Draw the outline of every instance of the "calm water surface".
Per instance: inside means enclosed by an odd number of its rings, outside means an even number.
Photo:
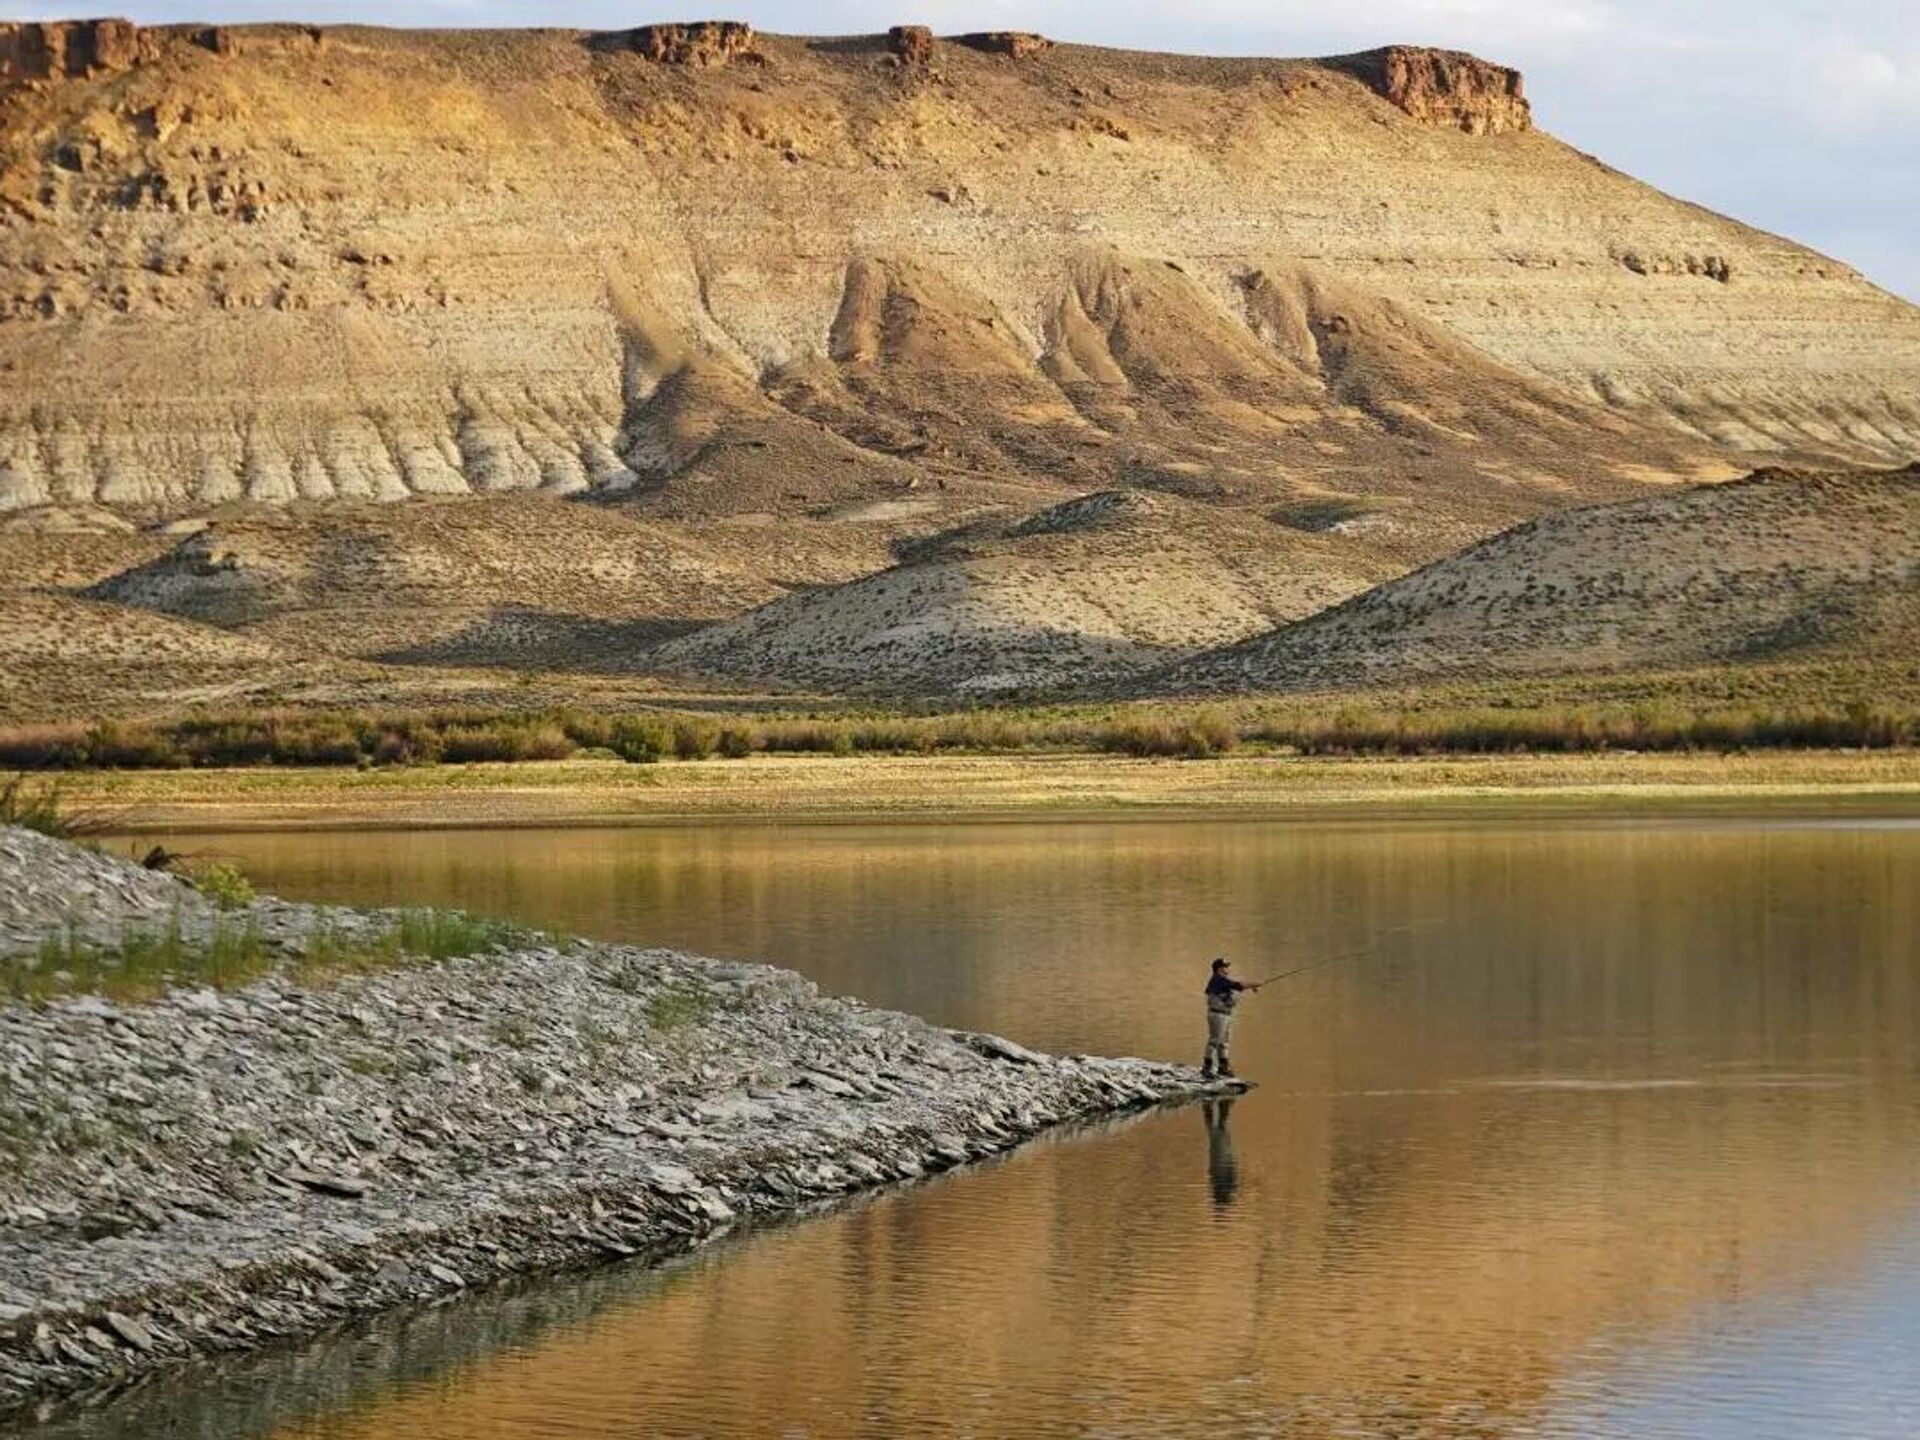
[[[585,934],[779,961],[835,989],[1045,1048],[1199,1058],[1204,960],[1223,950],[1251,977],[1371,944],[1373,951],[1248,1000],[1235,1056],[1261,1088],[1232,1106],[1192,1107],[1029,1148],[1009,1161],[738,1241],[663,1273],[610,1272],[432,1312],[98,1415],[76,1433],[430,1440],[668,1435],[1910,1436],[1920,1432],[1920,828],[1866,823],[1314,824],[1199,821],[214,837],[169,842],[234,857],[265,887],[305,899],[448,904]]]

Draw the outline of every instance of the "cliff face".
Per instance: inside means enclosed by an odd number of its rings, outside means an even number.
[[[708,21],[688,24],[668,23],[646,25],[624,35],[612,37],[616,43],[623,41],[634,51],[657,63],[694,66],[703,68],[727,64],[734,59],[754,54],[752,48],[754,33],[751,26],[734,21]]]
[[[1410,116],[1425,123],[1459,129],[1471,135],[1500,134],[1533,128],[1521,73],[1462,53],[1417,47],[1394,46],[1348,58],[1345,66]]]
[[[865,501],[1032,502],[1116,484],[1265,508],[1346,507],[1406,559],[1424,558],[1542,509],[1722,472],[1744,452],[1880,461],[1920,453],[1920,317],[1834,261],[1663,197],[1532,130],[1518,74],[1462,55],[1399,48],[1331,61],[1208,60],[1088,50],[1009,31],[945,41],[920,31],[812,42],[719,21],[614,32],[406,32],[285,26],[146,29],[97,20],[0,29],[0,509],[80,502],[169,512],[227,501],[539,490],[620,494],[674,516],[786,513]]]
[[[78,78],[126,70],[140,59],[138,27],[118,18],[64,22],[0,23],[0,84],[39,80]]]

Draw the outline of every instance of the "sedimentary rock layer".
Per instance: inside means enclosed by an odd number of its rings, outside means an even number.
[[[285,26],[155,28],[104,21],[0,29],[0,508],[87,501],[135,508],[528,489],[629,494],[684,515],[761,511],[1013,475],[1076,491],[1143,482],[1279,501],[1313,490],[1418,492],[1444,520],[1471,499],[1514,518],[1665,477],[1705,475],[1733,449],[1886,461],[1920,450],[1920,316],[1835,261],[1661,195],[1534,130],[1516,73],[1466,56],[1404,47],[1327,61],[1201,59],[1086,49],[1011,31],[943,40],[916,30],[830,41],[768,36],[725,22],[619,31],[419,32]],[[1319,362],[1368,327],[1390,350],[1448,348],[1568,432],[1549,445],[1459,394],[1448,369],[1357,387]],[[1342,298],[1275,324],[1272,290]]]

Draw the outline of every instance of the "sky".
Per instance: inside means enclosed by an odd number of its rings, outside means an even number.
[[[110,9],[138,21],[275,19],[433,26],[544,25],[621,28],[657,19],[726,17],[785,34],[838,34],[876,31],[895,23],[929,23],[937,32],[1016,27],[1084,43],[1209,54],[1311,56],[1406,42],[1465,49],[1525,71],[1538,122],[1561,138],[1664,190],[1838,256],[1889,289],[1920,302],[1920,0],[1155,0],[717,0],[690,12],[620,0],[192,0],[136,0]],[[50,17],[71,11],[29,5],[14,17]]]

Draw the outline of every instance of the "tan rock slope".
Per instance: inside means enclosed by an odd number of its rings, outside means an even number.
[[[0,505],[90,501],[137,506],[520,489],[650,491],[666,506],[705,514],[1002,474],[1282,498],[1306,489],[1417,494],[1444,527],[1612,492],[1649,474],[1690,474],[1727,445],[1886,460],[1920,447],[1920,319],[1837,263],[1657,194],[1532,129],[1516,75],[1466,57],[1404,49],[1325,62],[1184,59],[998,37],[799,40],[721,24],[617,31],[409,32],[286,26],[153,29],[85,22],[11,26],[0,39],[5,219],[0,235]],[[1388,396],[1348,373],[1350,335],[1412,359],[1472,356],[1465,393],[1432,371]],[[1582,431],[1524,443],[1535,409]],[[1516,393],[1489,409],[1477,386],[1495,377]]]
[[[98,507],[45,507],[0,518],[0,715],[40,718],[105,709],[176,709],[195,700],[229,703],[280,696],[393,701],[396,666],[421,682],[425,698],[456,699],[473,687],[514,691],[527,671],[635,677],[658,642],[804,588],[848,582],[889,565],[905,534],[949,528],[963,512],[927,503],[857,507],[770,525],[748,517],[692,526],[532,492],[421,499],[398,505],[338,502],[276,506],[236,504],[144,529]],[[438,673],[448,667],[513,672],[460,678]]]
[[[517,653],[527,663],[559,666],[630,657],[652,639],[772,598],[781,590],[727,556],[724,545],[706,545],[615,512],[530,496],[461,504],[425,501],[397,508],[374,529],[354,510],[239,511],[194,527],[161,556],[106,578],[82,593],[89,599],[136,606],[280,644],[291,651],[376,658],[504,659]]]
[[[650,658],[658,668],[772,684],[798,683],[836,691],[929,692],[986,696],[1019,690],[1058,690],[1126,675],[1311,614],[1401,567],[1350,543],[1205,505],[1137,491],[1109,491],[1069,501],[1008,526],[989,523],[940,536],[913,549],[901,564],[846,585],[797,594],[664,646]]]
[[[1167,691],[1316,690],[1472,675],[1520,675],[1630,669],[1823,653],[1911,661],[1920,635],[1920,465],[1897,471],[1827,474],[1764,470],[1742,481],[1559,514],[1532,521],[1296,624],[1172,668],[1153,683]]]
[[[225,666],[263,645],[279,660],[632,670],[692,622],[754,618],[657,651],[674,666],[814,683],[980,688],[1116,674],[1246,636],[1539,514],[1774,464],[1886,464],[1920,455],[1920,313],[1828,258],[1661,195],[1535,130],[1517,73],[1457,53],[1401,47],[1326,60],[1209,60],[1063,46],[1021,31],[796,39],[721,21],[617,31],[411,32],[289,25],[149,28],[94,21],[0,24],[0,506],[31,559],[0,579],[0,620],[70,667],[87,665],[94,619],[124,638],[135,610],[159,612]],[[1071,499],[1124,489],[1166,502],[1051,538],[1021,527]],[[51,677],[17,658],[0,677],[0,710]]]
[[[167,634],[200,635],[201,647],[155,646],[150,679],[188,658],[360,659],[406,665],[455,665],[634,673],[659,641],[776,599],[795,587],[828,586],[860,578],[890,563],[895,542],[916,517],[795,519],[777,527],[729,521],[690,527],[534,493],[462,498],[424,498],[402,505],[232,506],[131,536],[94,511],[49,534],[19,517],[0,536],[21,550],[11,593],[0,591],[0,628],[15,632],[0,652],[22,666],[37,658],[73,667],[130,657],[126,647],[97,644],[145,614]],[[90,549],[103,552],[90,568],[75,562]]]

